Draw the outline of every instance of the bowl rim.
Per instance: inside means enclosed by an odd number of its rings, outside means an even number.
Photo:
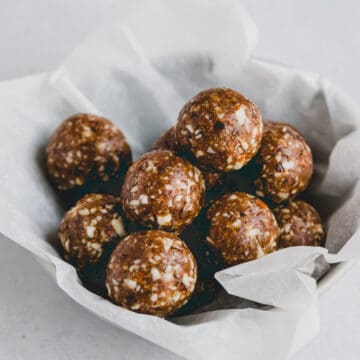
[[[317,282],[317,292],[319,296],[323,295],[325,293],[337,283],[357,262],[357,260],[354,260],[350,261],[346,261],[341,263],[333,264],[328,272],[324,274],[324,276],[320,278]]]

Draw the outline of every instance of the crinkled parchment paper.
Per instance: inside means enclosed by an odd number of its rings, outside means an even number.
[[[236,1],[156,1],[129,1],[113,14],[108,23],[78,46],[59,69],[51,74],[42,74],[0,84],[0,157],[1,173],[0,230],[2,234],[26,248],[52,266],[58,285],[78,303],[117,326],[139,335],[182,356],[193,359],[283,359],[306,343],[319,332],[316,286],[316,279],[329,270],[329,264],[360,258],[359,222],[360,218],[360,111],[338,89],[316,75],[257,60],[251,57],[257,38],[256,27]],[[98,113],[110,118],[125,132],[137,156],[148,149],[159,134],[173,124],[182,105],[197,92],[212,86],[229,86],[247,95],[259,106],[264,118],[291,122],[304,134],[314,152],[316,165],[314,179],[307,196],[319,208],[327,227],[327,248],[301,247],[282,250],[255,261],[230,268],[218,273],[216,277],[230,295],[223,294],[208,311],[183,317],[170,321],[125,310],[90,292],[82,286],[73,267],[63,261],[57,251],[56,230],[63,211],[44,174],[44,147],[51,133],[66,116],[81,111]]]

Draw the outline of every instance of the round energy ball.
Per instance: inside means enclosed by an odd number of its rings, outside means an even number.
[[[324,238],[325,234],[319,213],[309,204],[301,200],[293,200],[286,204],[277,206],[273,211],[280,228],[280,235],[278,240],[278,244],[280,248],[303,245],[304,246],[323,246]]]
[[[263,125],[259,110],[251,101],[235,91],[227,88],[212,88],[199,93],[184,106],[179,115],[175,129],[176,137],[180,147],[193,158],[195,163],[203,168],[214,171],[231,171],[238,170],[248,163],[258,150],[261,142]]]
[[[208,243],[220,252],[225,262],[229,265],[235,265],[247,261],[256,259],[264,255],[275,251],[277,247],[277,240],[279,233],[279,228],[272,212],[264,202],[249,194],[238,192],[225,195],[211,205],[207,213],[209,224],[208,234],[206,239]]]
[[[120,176],[127,168],[131,162],[132,158],[131,150],[122,132],[111,122],[103,117],[87,114],[77,114],[68,118],[56,129],[49,142],[46,149],[47,161],[47,168],[49,175],[53,182],[59,190],[67,190],[82,186],[91,181],[97,181],[106,182],[112,177]]]
[[[181,156],[183,155],[179,146],[176,140],[175,129],[173,126],[160,136],[156,141],[153,147],[153,150],[168,150],[173,151],[176,155]],[[207,191],[212,190],[219,187],[224,184],[225,180],[224,177],[224,173],[218,172],[209,171],[202,169],[200,169],[202,173],[205,183],[206,189]]]
[[[194,220],[199,213],[202,205],[205,187],[204,181],[200,171],[195,167],[185,160],[179,157],[175,156],[173,152],[166,150],[157,150],[144,155],[131,166],[125,177],[121,193],[122,204],[126,217],[133,223],[139,224],[147,228],[158,229],[156,228],[172,231],[179,231]]]
[[[174,127],[171,127],[160,136],[155,142],[153,146],[153,150],[169,150],[174,152],[177,154],[181,153],[178,144],[176,140],[175,129]]]
[[[132,233],[120,242],[112,254],[107,269],[106,285],[109,297],[114,303],[134,311],[164,317],[174,312],[186,303],[190,297],[195,287],[197,276],[197,265],[194,257],[184,242],[174,234],[159,230],[151,230],[147,231]]]
[[[123,221],[121,215],[121,204],[120,199],[110,195],[100,194],[88,194],[76,203],[74,207],[67,211],[60,223],[58,234],[61,244],[64,250],[64,256],[66,260],[74,264],[79,270],[89,265],[96,264],[104,254],[106,249],[108,253],[126,233]]]
[[[254,184],[256,188],[256,194],[262,197],[266,197],[277,203],[283,202],[295,197],[307,187],[310,181],[313,171],[313,160],[311,150],[303,138],[298,131],[288,124],[284,123],[266,121],[264,124],[264,133],[262,145],[255,159],[255,161],[260,168]]]

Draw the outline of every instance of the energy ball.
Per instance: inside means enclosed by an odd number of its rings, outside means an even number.
[[[267,197],[277,204],[293,198],[305,189],[309,184],[313,171],[313,159],[311,150],[303,138],[298,131],[288,124],[279,122],[274,122],[266,121],[264,124],[264,134],[261,148],[256,156],[255,161],[259,167],[258,176],[254,182],[256,189],[256,194],[261,197]]]
[[[174,152],[179,155],[180,151],[180,150],[176,140],[175,129],[174,127],[171,127],[160,136],[155,142],[153,148],[153,150],[169,150]]]
[[[154,229],[162,229],[170,231],[179,231],[194,220],[199,213],[201,209],[205,187],[203,178],[200,171],[195,167],[185,160],[176,156],[173,152],[166,150],[156,150],[144,155],[131,166],[125,178],[121,193],[122,204],[126,217],[133,223],[139,224],[147,228]]]
[[[279,247],[282,248],[293,246],[323,246],[324,238],[324,230],[319,213],[309,204],[301,200],[293,200],[286,204],[277,206],[273,211],[274,213],[280,228],[280,235],[278,241]]]
[[[235,91],[227,88],[212,88],[199,93],[186,104],[181,111],[175,128],[176,136],[179,146],[193,158],[195,163],[203,168],[214,171],[230,171],[239,170],[255,156],[260,146],[263,128],[262,119],[258,108],[249,100]]]
[[[209,222],[209,228],[208,235],[206,239],[209,244],[220,252],[227,265],[235,265],[244,262],[256,259],[264,255],[275,251],[277,247],[277,240],[279,233],[279,228],[273,214],[266,204],[254,196],[244,193],[236,192],[227,194],[212,204],[207,213],[207,217]]]
[[[112,254],[107,269],[106,285],[109,297],[114,303],[134,311],[164,317],[174,312],[186,303],[194,290],[197,277],[197,265],[194,257],[184,242],[172,233],[159,230],[150,230],[148,231],[132,233],[120,242]]]
[[[173,151],[176,155],[181,156],[183,155],[179,146],[176,140],[175,128],[173,127],[169,129],[157,139],[154,145],[153,150],[168,150]],[[205,181],[206,190],[209,191],[217,188],[224,184],[225,180],[224,177],[224,173],[218,172],[209,171],[201,169],[202,174]]]
[[[122,132],[111,122],[103,117],[87,114],[76,114],[65,120],[55,131],[50,140],[46,149],[48,173],[53,182],[59,190],[68,190],[82,186],[91,181],[97,181],[106,182],[112,177],[120,176],[127,168],[130,165],[132,158],[131,150]]]
[[[117,243],[122,238],[126,235],[124,224],[121,215],[121,204],[120,199],[110,195],[98,194],[88,194],[76,203],[74,207],[67,211],[60,223],[58,234],[61,244],[64,250],[64,256],[66,260],[74,264],[79,270],[89,265],[96,264],[104,254],[105,250],[111,250]]]

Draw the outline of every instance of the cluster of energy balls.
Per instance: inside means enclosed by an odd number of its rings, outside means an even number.
[[[80,189],[85,193],[63,216],[58,233],[65,259],[73,264],[81,274],[90,269],[104,273],[103,285],[109,299],[117,305],[137,312],[164,317],[211,302],[219,288],[214,279],[214,273],[226,267],[253,260],[285,247],[301,245],[322,246],[324,241],[324,231],[319,214],[311,205],[296,197],[308,187],[313,171],[313,159],[311,150],[302,136],[293,126],[283,122],[263,121],[259,110],[254,103],[236,91],[226,88],[213,88],[201,92],[187,102],[180,112],[176,124],[159,137],[152,150],[132,163],[131,149],[122,131],[107,119],[89,114],[77,114],[65,120],[53,134],[46,149],[48,173],[51,181],[61,194]],[[114,180],[118,184],[115,192],[96,193],[96,184],[105,185]],[[250,185],[243,191],[244,179],[249,180]]]

